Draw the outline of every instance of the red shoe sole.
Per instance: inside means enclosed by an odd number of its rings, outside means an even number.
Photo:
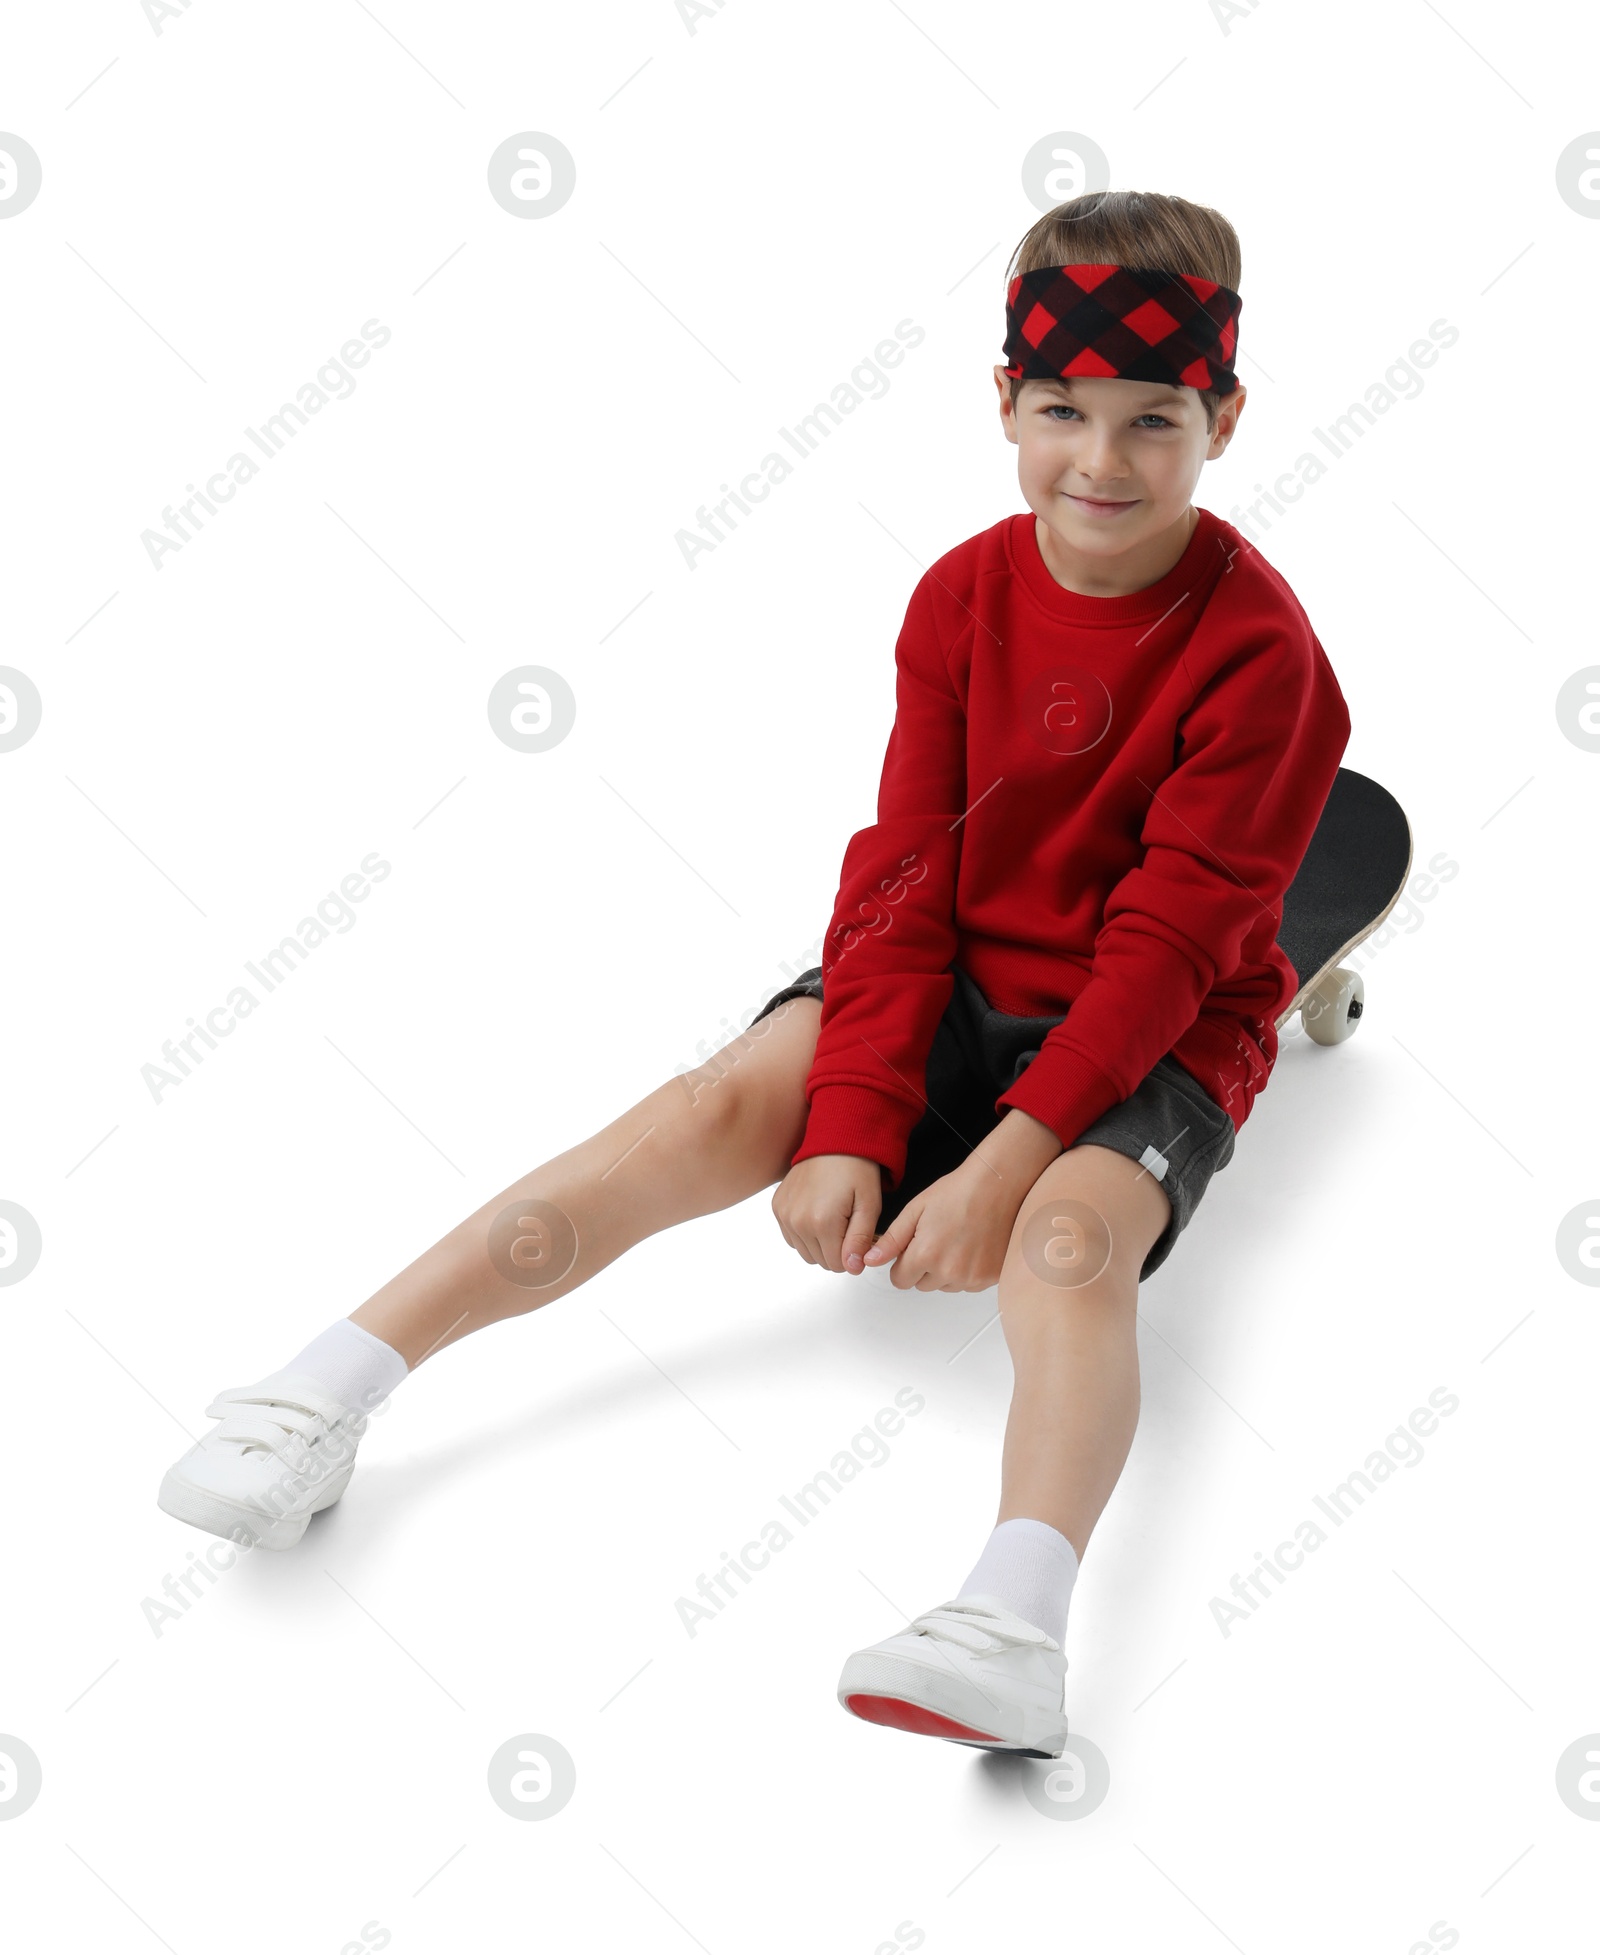
[[[918,1734],[965,1741],[975,1740],[986,1745],[1004,1745],[1005,1741],[910,1702],[882,1695],[852,1694],[844,1701],[851,1712],[864,1720]]]

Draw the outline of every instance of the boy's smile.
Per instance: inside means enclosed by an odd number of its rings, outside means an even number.
[[[1036,516],[1036,535],[1042,559],[1062,588],[1084,595],[1112,597],[1130,594],[1158,580],[1179,560],[1199,517],[1189,501],[1202,467],[1227,449],[1247,394],[1242,384],[1224,401],[1211,430],[1197,389],[1117,378],[1031,379],[1024,383],[1013,406],[1004,366],[994,367],[1003,429],[1019,450],[1018,479],[1025,500]]]

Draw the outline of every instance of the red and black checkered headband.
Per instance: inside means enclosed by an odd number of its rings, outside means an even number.
[[[1230,395],[1238,385],[1233,366],[1241,295],[1213,281],[1186,274],[1101,263],[1039,268],[1012,278],[1007,295],[1006,373],[1023,378],[1112,377],[1183,386]]]

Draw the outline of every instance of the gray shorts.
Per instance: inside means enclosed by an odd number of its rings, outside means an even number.
[[[928,1057],[925,1085],[927,1109],[910,1132],[905,1173],[898,1187],[886,1195],[877,1228],[884,1230],[912,1197],[955,1169],[1005,1115],[993,1105],[1037,1056],[1045,1034],[1066,1016],[1018,1017],[992,1007],[962,966],[955,964],[953,995],[936,1031]],[[1235,1130],[1231,1118],[1184,1067],[1169,1055],[1160,1058],[1132,1095],[1087,1126],[1074,1144],[1090,1143],[1113,1149],[1146,1166],[1168,1195],[1173,1213],[1140,1267],[1141,1282],[1163,1263],[1198,1205],[1213,1172],[1227,1165],[1235,1149]],[[823,997],[821,966],[806,971],[767,1001],[756,1018],[799,996]]]

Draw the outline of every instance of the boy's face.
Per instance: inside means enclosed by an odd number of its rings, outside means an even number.
[[[1164,537],[1188,533],[1190,498],[1205,462],[1220,457],[1231,438],[1247,392],[1241,384],[1220,408],[1214,430],[1209,430],[1198,390],[1117,378],[1025,381],[1013,406],[1004,366],[994,367],[1006,437],[1019,447],[1019,482],[1025,501],[1070,554],[1105,560],[1155,545]]]

